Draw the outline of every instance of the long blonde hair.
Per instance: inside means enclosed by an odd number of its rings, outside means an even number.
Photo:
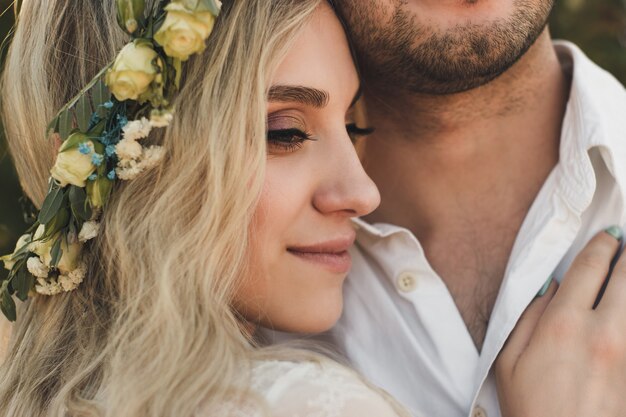
[[[265,165],[265,117],[266,95],[269,79],[295,36],[321,0],[236,0],[227,2],[204,53],[186,64],[174,122],[166,131],[149,139],[166,147],[167,156],[162,166],[116,188],[105,214],[102,232],[92,245],[89,275],[77,291],[53,297],[37,297],[20,306],[7,357],[0,369],[0,416],[191,416],[235,394],[239,378],[246,378],[242,367],[251,357],[251,346],[229,301],[245,266],[248,226],[262,183]],[[50,117],[105,65],[127,41],[115,21],[115,0],[23,0],[2,80],[3,120],[10,150],[24,191],[38,205],[42,204],[54,155],[53,145],[43,135]]]

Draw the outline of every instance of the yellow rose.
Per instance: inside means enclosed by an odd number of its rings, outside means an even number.
[[[153,62],[157,55],[150,45],[144,44],[136,45],[133,41],[124,47],[118,55],[112,67],[107,73],[104,81],[111,91],[119,101],[129,100],[137,100],[141,94],[147,91],[149,86],[154,80],[157,72]]]
[[[92,153],[86,154],[81,153],[79,149],[75,147],[74,148],[65,150],[61,147],[54,166],[51,171],[51,175],[59,182],[62,187],[71,184],[80,187],[85,187],[87,178],[95,171],[96,167],[92,162],[93,143],[86,141],[87,147],[88,145]]]
[[[82,247],[80,243],[76,242],[68,244],[67,239],[62,238],[61,245],[62,254],[57,266],[57,267],[61,272],[66,274],[76,269],[79,264],[79,258]],[[45,241],[36,241],[43,236],[45,228],[44,225],[40,225],[37,229],[34,236],[31,251],[38,255],[45,266],[50,267],[52,259],[51,252],[52,247],[60,235],[58,234]]]
[[[165,9],[167,13],[165,21],[153,38],[164,48],[167,55],[171,57],[186,61],[190,55],[203,51],[205,47],[205,42],[212,30],[216,18],[209,12],[195,12],[188,9],[183,5],[179,3],[170,3]]]
[[[25,245],[31,242],[32,238],[31,234],[24,234],[19,238],[17,242],[14,250],[12,254],[1,257],[0,256],[0,260],[4,263],[4,267],[9,271],[13,269],[15,262],[13,259],[13,255],[20,249]]]

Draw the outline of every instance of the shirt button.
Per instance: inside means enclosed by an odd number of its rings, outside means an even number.
[[[476,406],[473,411],[472,413],[472,417],[487,417],[487,413],[486,412],[482,407],[478,406]]]
[[[408,272],[403,272],[398,276],[397,281],[397,285],[399,290],[403,292],[410,292],[415,290],[417,286],[417,279],[414,273]]]

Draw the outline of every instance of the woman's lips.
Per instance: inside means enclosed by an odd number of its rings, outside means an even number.
[[[333,273],[338,273],[345,274],[350,270],[352,262],[351,257],[348,250],[354,242],[355,238],[355,234],[351,234],[344,237],[312,245],[292,247],[286,249],[291,254],[298,257],[303,260],[314,263]]]

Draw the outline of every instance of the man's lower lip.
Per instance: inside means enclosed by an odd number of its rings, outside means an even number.
[[[352,263],[350,253],[347,251],[336,253],[326,253],[304,252],[300,252],[292,250],[288,250],[289,253],[302,259],[309,262],[315,263],[334,273],[347,273],[350,269]]]

